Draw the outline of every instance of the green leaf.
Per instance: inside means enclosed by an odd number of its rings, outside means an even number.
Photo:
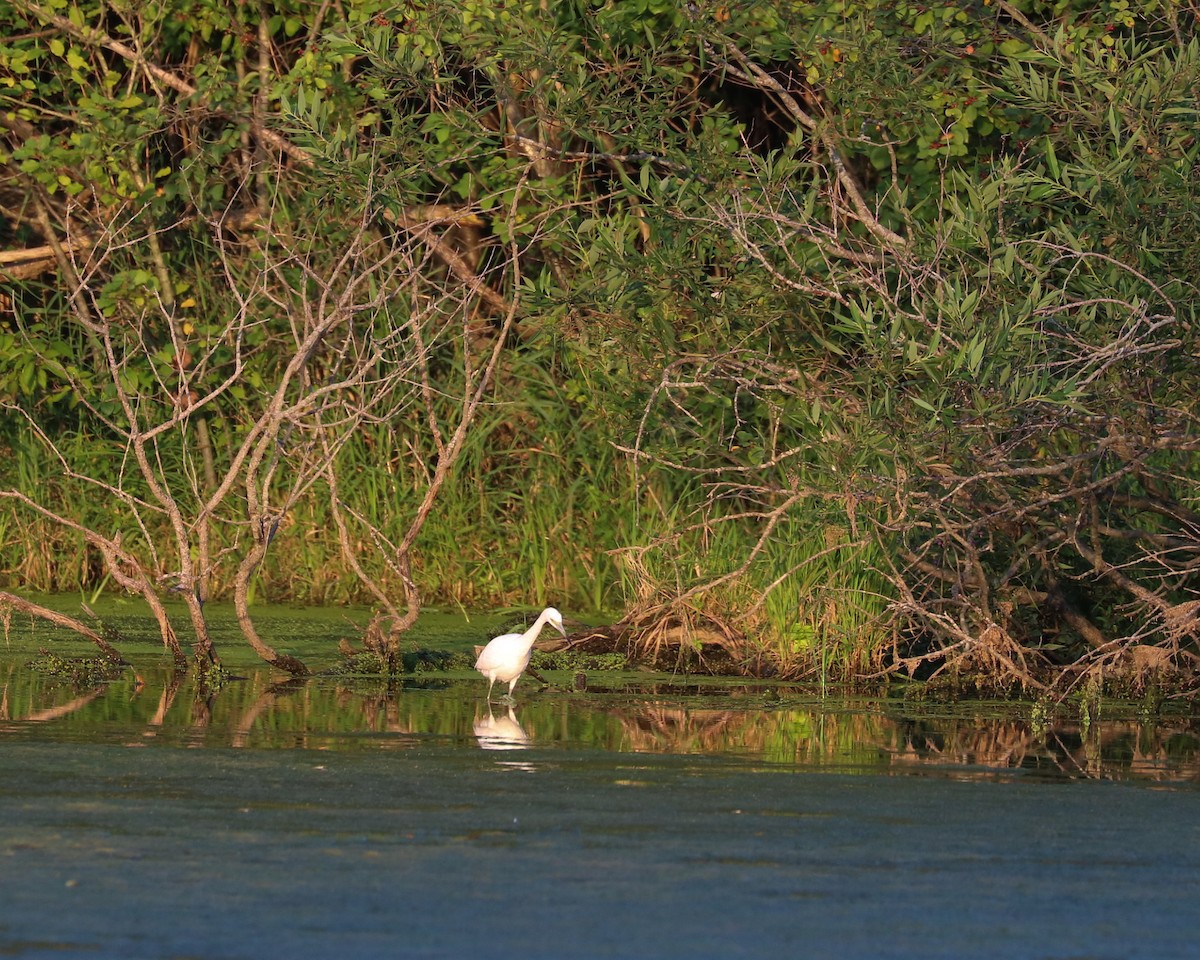
[[[1046,157],[1051,177],[1055,180],[1061,179],[1061,169],[1059,163],[1053,144],[1050,140],[1046,140],[1045,147]]]

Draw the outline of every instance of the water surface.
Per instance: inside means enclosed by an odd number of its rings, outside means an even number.
[[[466,672],[422,674],[396,682],[328,676],[290,684],[244,660],[241,679],[214,692],[171,674],[150,645],[116,681],[82,689],[31,671],[18,637],[0,659],[0,955],[36,957],[839,957],[1186,957],[1194,950],[1195,893],[1200,876],[1200,770],[1196,724],[1189,717],[1083,716],[1075,706],[1049,717],[1017,704],[934,705],[891,698],[823,701],[797,688],[658,676],[592,674],[579,692],[571,675],[547,673],[548,687],[522,680],[514,710],[483,702],[484,682]]]

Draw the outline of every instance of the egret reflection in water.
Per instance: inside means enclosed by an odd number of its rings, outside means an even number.
[[[476,719],[473,726],[474,734],[478,739],[480,747],[487,750],[510,750],[527,749],[530,745],[528,735],[518,720],[512,706],[508,708],[507,715],[495,716],[489,703],[487,716]]]

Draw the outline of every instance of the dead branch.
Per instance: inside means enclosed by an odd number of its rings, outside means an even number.
[[[117,664],[124,664],[125,661],[118,650],[99,633],[78,619],[7,592],[0,592],[0,607],[7,629],[7,618],[10,611],[14,610],[65,628],[92,641],[106,658]]]
[[[778,100],[798,124],[815,136],[824,147],[834,169],[837,181],[849,198],[857,218],[877,239],[895,250],[903,250],[909,245],[905,239],[885,226],[870,209],[865,199],[862,187],[845,163],[838,140],[828,124],[820,122],[801,106],[798,100],[772,75],[731,42],[726,42],[722,51],[706,43],[710,55],[734,76],[751,86],[767,91]]]

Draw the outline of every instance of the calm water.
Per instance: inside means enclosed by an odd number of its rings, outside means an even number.
[[[245,663],[245,679],[205,697],[190,678],[172,679],[151,646],[135,655],[136,671],[96,688],[69,686],[28,670],[20,636],[0,652],[0,955],[39,957],[841,957],[988,957],[1105,958],[1193,956],[1200,871],[1200,737],[1192,719],[1142,722],[1133,714],[1083,725],[1075,707],[1033,724],[1028,708],[1000,705],[949,708],[890,701],[819,702],[802,691],[765,685],[684,683],[679,678],[592,674],[587,692],[572,691],[570,675],[546,674],[550,688],[521,681],[515,710],[482,703],[484,684],[465,673],[420,675],[397,685],[331,678],[286,685]],[[469,643],[481,627],[459,625],[453,643]]]

